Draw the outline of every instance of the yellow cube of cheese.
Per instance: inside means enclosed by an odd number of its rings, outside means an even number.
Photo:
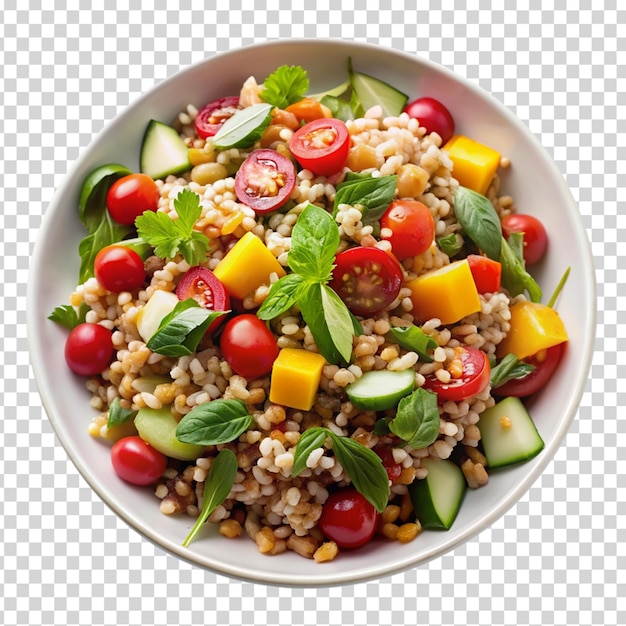
[[[484,195],[487,191],[494,177],[500,162],[501,157],[500,153],[487,146],[465,136],[461,135],[454,135],[446,144],[443,149],[447,151],[454,165],[452,172],[453,177],[457,179],[461,185]]]
[[[271,402],[292,408],[307,411],[311,409],[319,386],[323,367],[326,363],[325,358],[319,354],[302,349],[283,348],[274,362],[272,370],[270,392],[269,398]]]

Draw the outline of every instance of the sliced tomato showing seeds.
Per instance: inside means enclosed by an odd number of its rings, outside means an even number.
[[[351,143],[349,133],[344,122],[334,118],[323,118],[309,122],[297,130],[292,136],[289,142],[289,148],[300,165],[317,175],[329,176],[342,170],[347,160]]]
[[[226,120],[230,118],[235,113],[242,108],[239,104],[239,96],[229,96],[209,103],[202,108],[196,116],[195,125],[196,131],[199,137],[206,138],[213,136],[217,133]]]

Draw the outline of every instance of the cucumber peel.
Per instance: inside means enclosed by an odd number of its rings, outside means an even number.
[[[162,179],[170,175],[177,175],[189,170],[191,166],[188,154],[188,149],[183,140],[175,129],[159,121],[151,119],[147,127],[143,138],[140,156],[140,171],[155,179]]]
[[[399,371],[381,370],[365,372],[358,380],[346,386],[345,391],[353,405],[361,410],[382,411],[396,407],[400,400],[412,392],[415,384],[415,373],[413,369]]]

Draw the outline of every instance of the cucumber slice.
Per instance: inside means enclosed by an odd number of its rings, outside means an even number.
[[[353,95],[360,104],[363,110],[361,114],[376,105],[380,105],[383,110],[383,117],[392,116],[398,116],[404,108],[408,100],[408,95],[402,92],[381,80],[366,74],[353,71],[350,61],[348,69],[350,81],[353,91]]]
[[[171,312],[179,301],[175,293],[160,290],[156,290],[142,309],[137,313],[136,325],[140,336],[147,343],[156,332],[163,318]]]
[[[205,446],[182,442],[177,439],[176,434],[178,423],[172,414],[169,405],[159,409],[143,408],[138,411],[134,421],[139,436],[157,450],[169,457],[181,460],[194,460],[202,455],[205,450]]]
[[[381,411],[395,407],[401,399],[409,394],[414,390],[415,380],[415,372],[412,368],[407,370],[397,371],[382,370],[366,372],[356,381],[346,386],[345,390],[350,400],[355,407],[365,410]]]
[[[191,165],[188,155],[188,148],[175,129],[155,120],[150,120],[143,138],[140,159],[140,171],[155,179],[161,179],[171,174],[180,174],[190,169]]]
[[[502,467],[530,459],[538,454],[544,447],[544,442],[539,434],[533,421],[520,399],[516,397],[507,397],[482,413],[477,424],[481,434],[481,439],[485,455],[490,468]]]
[[[466,480],[459,466],[449,460],[423,459],[422,464],[428,471],[426,478],[416,481],[409,486],[409,492],[416,515],[423,528],[448,530],[452,525],[457,515],[467,487]]]

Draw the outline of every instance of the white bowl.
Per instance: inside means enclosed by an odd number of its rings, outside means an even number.
[[[28,331],[33,369],[47,414],[63,446],[82,475],[107,505],[144,536],[170,552],[197,565],[222,574],[266,584],[323,586],[350,583],[387,575],[416,566],[453,549],[495,522],[528,490],[554,456],[576,414],[589,371],[595,328],[595,282],[589,245],[579,212],[559,170],[528,129],[494,98],[445,69],[418,57],[370,45],[337,40],[293,40],[264,43],[214,56],[171,77],[146,93],[105,128],[76,162],[46,212],[33,257],[29,284]],[[570,335],[570,348],[549,386],[530,403],[530,409],[546,445],[542,453],[527,463],[491,473],[488,486],[468,493],[452,529],[446,532],[426,531],[410,544],[376,541],[357,551],[345,552],[333,561],[321,565],[292,553],[271,557],[261,555],[250,540],[228,541],[211,528],[212,536],[192,543],[189,548],[180,547],[193,522],[188,516],[170,517],[161,514],[151,488],[135,488],[122,482],[111,469],[108,448],[86,432],[92,412],[83,380],[71,373],[64,362],[65,329],[45,319],[55,306],[65,303],[75,284],[79,268],[78,243],[85,234],[75,211],[83,178],[96,166],[116,161],[138,171],[139,148],[146,123],[151,118],[167,122],[190,103],[200,106],[213,99],[236,92],[250,74],[261,80],[281,64],[300,64],[308,70],[314,93],[335,86],[346,79],[346,63],[349,55],[357,69],[381,78],[412,96],[429,95],[446,103],[455,119],[457,130],[500,151],[513,162],[503,178],[504,190],[513,196],[520,211],[538,215],[551,235],[549,252],[535,274],[548,295],[568,265],[572,272],[557,306]]]

